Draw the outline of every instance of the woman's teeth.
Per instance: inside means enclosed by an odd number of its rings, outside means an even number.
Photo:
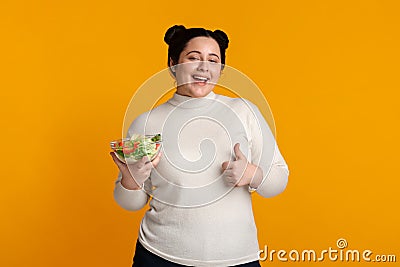
[[[193,78],[196,80],[203,82],[207,82],[208,80],[208,78],[194,75]]]

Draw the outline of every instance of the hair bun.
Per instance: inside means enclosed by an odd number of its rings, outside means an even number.
[[[171,42],[171,40],[173,40],[177,33],[185,31],[187,29],[182,25],[175,25],[171,27],[170,27],[165,34],[164,39],[165,43],[166,42],[169,46]]]
[[[224,49],[227,49],[228,47],[229,41],[228,37],[226,33],[220,30],[216,30],[212,33],[214,33],[215,37],[219,39],[220,43],[223,47],[220,48]]]

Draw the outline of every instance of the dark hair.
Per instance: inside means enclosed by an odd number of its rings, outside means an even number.
[[[223,31],[219,30],[212,31],[201,28],[190,28],[186,29],[183,25],[174,25],[167,30],[164,37],[164,41],[169,45],[168,52],[168,60],[167,65],[170,66],[170,58],[176,65],[178,62],[180,54],[184,49],[187,44],[192,38],[204,36],[213,38],[218,44],[220,49],[222,68],[224,68],[225,60],[225,51],[228,47],[229,40],[227,35]]]

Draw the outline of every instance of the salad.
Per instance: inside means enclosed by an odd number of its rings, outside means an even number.
[[[111,147],[119,159],[124,162],[134,162],[140,159],[147,155],[151,161],[154,157],[158,154],[161,144],[161,134],[151,135],[144,135],[134,134],[131,138],[127,138],[114,141],[111,142]]]

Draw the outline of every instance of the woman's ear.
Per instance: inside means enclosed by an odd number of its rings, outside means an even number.
[[[170,62],[169,66],[170,64],[170,69],[173,75],[176,76],[176,72],[174,63],[172,59],[170,57]]]

